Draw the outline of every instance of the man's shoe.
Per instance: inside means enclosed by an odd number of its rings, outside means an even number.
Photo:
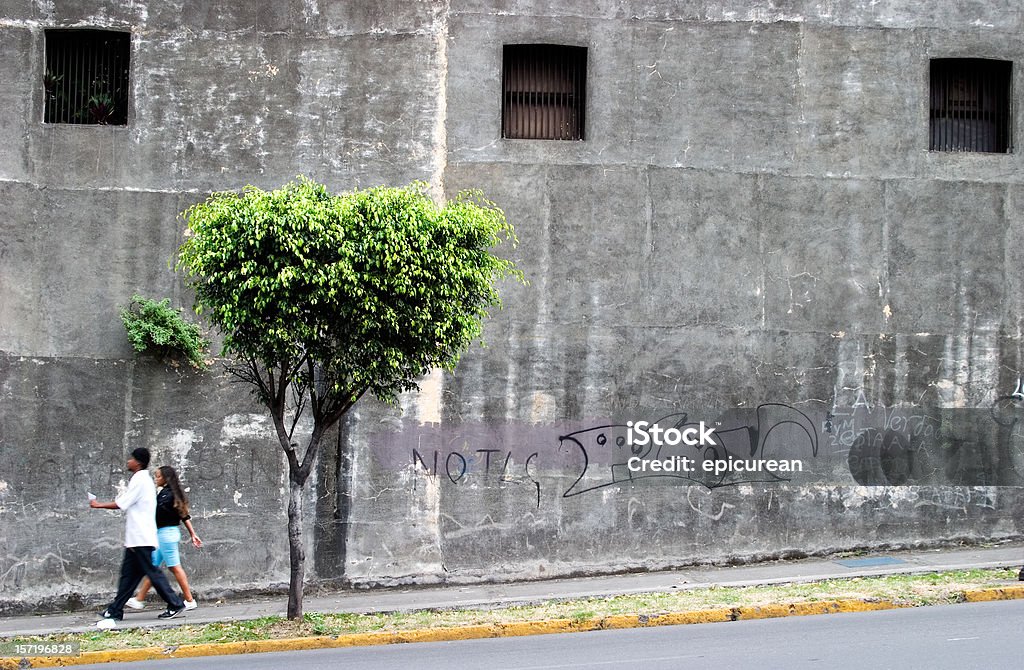
[[[136,610],[142,610],[146,607],[144,601],[140,601],[133,597],[126,602],[126,606],[131,609]]]
[[[169,608],[158,616],[159,619],[170,619],[175,617],[185,611],[186,607],[183,605],[179,608]]]
[[[184,609],[187,611],[192,610],[197,608],[198,606],[195,600],[184,600]]]
[[[1018,581],[1024,581],[1024,568],[1021,568],[1020,572],[1018,574]]]
[[[119,620],[112,615],[109,610],[105,609],[100,615],[101,619],[95,625],[101,629],[110,629],[115,627],[118,620]]]

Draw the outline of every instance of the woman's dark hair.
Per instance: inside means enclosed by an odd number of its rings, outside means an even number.
[[[169,487],[174,497],[174,506],[181,518],[189,516],[189,504],[188,499],[181,485],[178,477],[174,468],[168,465],[163,465],[158,468],[166,486]]]

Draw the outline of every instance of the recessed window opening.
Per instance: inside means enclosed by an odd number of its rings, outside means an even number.
[[[587,48],[580,47],[540,44],[536,45],[505,45],[503,55],[502,137],[512,139],[584,140]]]
[[[43,80],[45,99],[45,123],[126,125],[128,113],[130,33],[101,30],[60,30],[45,30],[46,54],[46,67]]]
[[[932,59],[930,66],[930,149],[934,151],[1008,153],[1012,150],[1011,123],[1011,81],[1012,63],[1008,61],[981,59]]]

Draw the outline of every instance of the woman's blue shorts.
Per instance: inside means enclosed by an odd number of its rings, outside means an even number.
[[[157,529],[158,541],[158,547],[153,551],[152,558],[153,564],[158,567],[164,563],[168,568],[180,565],[179,546],[181,538],[180,530],[178,526],[171,527],[162,527]]]

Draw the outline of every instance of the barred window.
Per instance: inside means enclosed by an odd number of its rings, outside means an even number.
[[[946,58],[930,60],[930,150],[937,151],[1008,153],[1012,150],[1010,89],[1012,63],[1008,61],[981,59],[959,59]]]
[[[583,140],[584,131],[587,48],[541,44],[537,45],[505,45],[503,55],[502,137],[513,139]]]
[[[46,67],[44,75],[45,110],[43,119],[47,123],[126,125],[128,113],[130,34],[126,32],[88,29],[84,30],[53,29],[45,31],[46,55]]]

